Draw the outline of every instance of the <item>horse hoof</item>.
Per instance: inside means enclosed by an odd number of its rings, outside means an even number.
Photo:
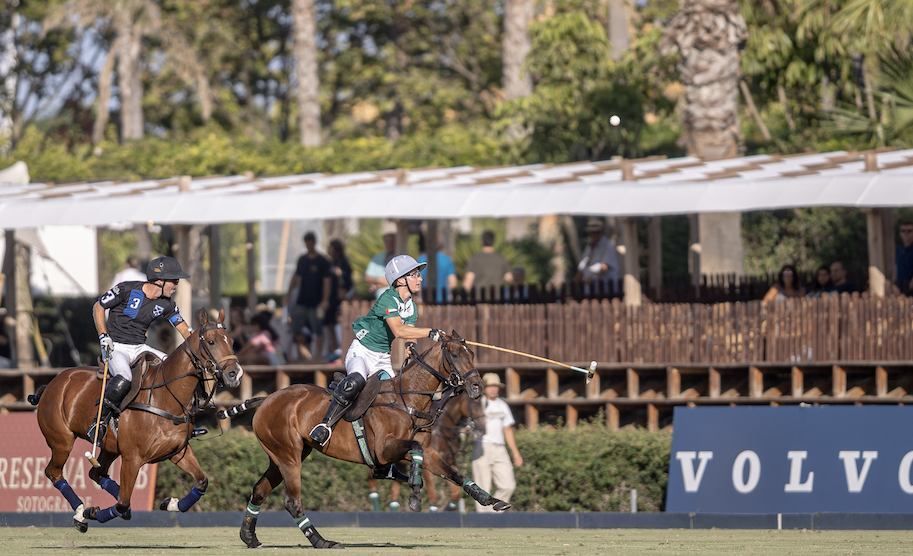
[[[410,511],[415,512],[421,512],[421,499],[418,497],[410,496],[409,503],[409,507]]]
[[[74,527],[81,533],[86,533],[88,529],[89,524],[84,521],[80,521],[74,518],[73,523]]]
[[[498,511],[505,511],[511,508],[511,504],[508,503],[500,500],[498,500],[492,505],[493,510]]]
[[[244,542],[247,547],[252,549],[260,547],[262,544],[258,539],[255,533],[249,533],[243,528],[240,533],[240,539]]]
[[[97,520],[96,514],[101,509],[97,507],[92,507],[88,508],[83,511],[83,518],[93,520]]]
[[[159,510],[163,511],[167,511],[176,512],[180,509],[177,507],[178,499],[173,497],[162,499],[159,505]]]
[[[132,518],[132,513],[130,508],[129,507],[126,511],[121,514],[121,518],[125,520],[131,520]]]

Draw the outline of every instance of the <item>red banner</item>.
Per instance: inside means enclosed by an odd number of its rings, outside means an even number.
[[[50,458],[50,451],[39,428],[35,412],[0,415],[0,500],[0,512],[73,512],[70,506],[44,475],[44,470]],[[64,469],[64,477],[87,506],[109,507],[116,501],[87,476],[92,464],[82,454],[92,449],[89,442],[77,438]],[[131,499],[131,508],[135,511],[147,511],[153,509],[156,472],[156,464],[142,466]],[[110,476],[120,484],[120,458],[114,462],[109,472]]]

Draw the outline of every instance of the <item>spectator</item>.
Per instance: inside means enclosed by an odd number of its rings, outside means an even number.
[[[309,352],[315,356],[321,354],[323,322],[328,309],[331,290],[330,262],[316,250],[316,235],[310,231],[303,236],[306,252],[298,259],[295,272],[290,281],[285,303],[289,308],[293,341],[303,345],[305,326],[310,333],[313,343],[308,342]],[[292,297],[297,288],[294,305],[292,303]]]
[[[606,229],[603,219],[594,217],[588,219],[585,229],[588,235],[588,243],[578,264],[578,279],[589,285],[601,284],[608,289],[614,291],[619,289],[618,284],[620,267],[615,244],[606,234]]]
[[[776,301],[778,302],[784,299],[789,298],[803,297],[806,291],[799,284],[798,273],[794,265],[788,264],[782,267],[778,275],[777,281],[768,291],[765,295],[762,301],[768,303]]]
[[[823,265],[816,270],[814,281],[810,284],[808,292],[808,297],[819,297],[825,293],[829,293],[834,291],[834,287],[831,278],[829,266]]]
[[[438,245],[436,251],[435,261],[436,283],[427,288],[429,297],[436,302],[446,299],[450,300],[450,294],[457,286],[456,270],[452,258],[446,254],[442,247]],[[420,263],[428,263],[428,258],[424,233],[419,235],[419,248],[420,254],[416,261]],[[427,281],[428,269],[427,265],[422,271],[422,275],[423,281]]]
[[[279,337],[278,333],[271,326],[273,315],[268,309],[255,314],[252,320],[253,334],[238,354],[239,360],[245,363],[254,364],[280,365],[284,362],[277,348]]]
[[[475,441],[472,459],[473,480],[484,490],[490,493],[494,482],[493,496],[508,503],[516,485],[513,467],[522,467],[523,459],[517,447],[514,435],[514,420],[509,405],[499,396],[500,390],[504,385],[496,373],[486,373],[483,377],[485,393],[481,401],[485,418],[485,434]],[[482,506],[477,503],[475,508],[480,512],[493,511],[490,507]],[[509,448],[513,458],[509,457],[507,448]]]
[[[340,310],[342,301],[350,299],[354,292],[351,266],[345,252],[344,243],[339,239],[334,239],[329,243],[330,271],[331,286],[330,291],[329,306],[324,321],[326,329],[324,335],[328,343],[327,353],[329,353],[328,360],[337,360],[341,355],[341,327],[339,323]]]
[[[114,275],[110,287],[112,287],[124,282],[147,282],[147,275],[139,269],[140,265],[139,260],[136,256],[131,255],[126,258],[124,267]]]
[[[396,225],[388,221],[384,221],[382,228],[384,251],[375,255],[372,258],[365,269],[364,280],[368,284],[369,290],[374,296],[376,300],[388,287],[384,272],[387,263],[392,259],[395,254],[397,232]]]
[[[905,220],[900,223],[899,229],[900,241],[896,248],[895,260],[896,268],[896,285],[902,294],[909,295],[913,294],[913,221]]]
[[[463,282],[463,288],[470,292],[473,287],[486,291],[492,288],[496,288],[495,298],[500,298],[500,287],[505,284],[513,283],[513,277],[508,263],[502,255],[496,252],[494,247],[495,235],[491,230],[484,230],[481,236],[482,249],[471,257],[467,265],[467,270]]]
[[[836,260],[830,264],[830,272],[833,284],[833,291],[840,293],[852,293],[858,291],[857,287],[847,279],[847,273],[842,261]]]

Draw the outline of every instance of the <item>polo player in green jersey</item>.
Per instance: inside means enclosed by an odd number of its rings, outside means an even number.
[[[437,328],[417,328],[418,310],[412,297],[420,291],[422,282],[421,271],[426,265],[407,255],[397,255],[386,264],[385,277],[390,287],[377,300],[367,314],[355,320],[352,326],[355,337],[345,357],[346,377],[338,383],[333,392],[328,410],[320,423],[310,431],[311,440],[324,447],[329,441],[334,426],[365,385],[367,378],[376,373],[387,373],[380,378],[391,378],[395,375],[391,363],[391,346],[394,339],[414,340],[428,337],[438,342],[444,333]]]

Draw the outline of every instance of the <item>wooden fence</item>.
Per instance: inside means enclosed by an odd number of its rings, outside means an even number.
[[[810,298],[790,299],[766,305],[758,301],[712,304],[647,304],[640,307],[626,307],[620,300],[591,300],[539,305],[453,305],[420,307],[420,325],[458,331],[465,338],[537,354],[564,362],[584,363],[594,360],[604,363],[645,364],[733,364],[751,362],[783,363],[853,361],[913,361],[913,298],[898,296],[881,299],[844,294]],[[487,350],[478,350],[477,359],[480,363],[506,364],[525,361],[521,358]],[[341,322],[348,323],[368,310],[370,302],[358,301],[344,306]],[[344,326],[345,346],[351,341],[351,328]]]

